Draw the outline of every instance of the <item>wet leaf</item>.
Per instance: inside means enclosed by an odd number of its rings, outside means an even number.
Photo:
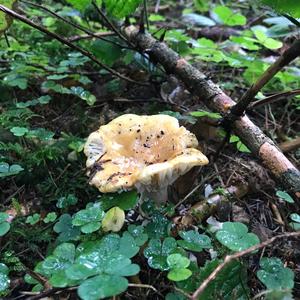
[[[237,222],[226,222],[224,223],[223,224],[222,229],[217,232],[216,237],[219,242],[228,248],[233,251],[241,251],[259,243],[260,242],[258,238],[255,234],[251,233],[248,233],[248,229],[247,226],[241,223]]]
[[[148,239],[148,235],[145,233],[144,232],[144,228],[143,226],[129,225],[128,227],[128,231],[132,236],[134,239],[137,246],[141,246],[145,244],[145,243]]]
[[[54,225],[53,230],[59,234],[58,240],[62,242],[70,241],[71,240],[75,240],[79,237],[80,233],[80,229],[77,227],[73,226],[72,221],[72,217],[68,214],[64,214],[62,215],[61,215],[58,222]]]
[[[294,200],[293,199],[287,192],[283,191],[277,191],[276,194],[276,196],[280,198],[280,199],[285,201],[289,203],[294,203]]]
[[[79,296],[84,300],[96,300],[105,298],[120,294],[127,289],[128,285],[128,280],[123,277],[115,275],[108,275],[103,274],[96,276],[86,280],[79,286],[78,291]]]
[[[292,289],[294,286],[294,274],[292,270],[288,268],[285,268],[281,260],[277,258],[262,258],[260,262],[261,270],[257,271],[257,276],[262,283],[270,290]]]
[[[203,248],[210,248],[212,247],[210,238],[208,236],[201,234],[194,230],[190,230],[192,231],[181,231],[179,234],[182,239],[183,237],[183,240],[179,240],[177,241],[178,245],[186,249],[191,251],[195,251],[199,252],[203,250]]]
[[[148,247],[144,250],[144,254],[148,261],[148,265],[153,268],[156,269],[165,270],[169,270],[170,268],[167,262],[167,258],[169,254],[176,252],[177,244],[175,239],[171,237],[169,237],[164,239],[163,243],[158,239],[150,239]]]
[[[102,196],[100,200],[104,211],[112,207],[117,206],[122,209],[124,210],[128,210],[134,208],[137,203],[138,199],[138,195],[136,191],[132,189],[132,191],[125,192],[112,194],[107,194]]]
[[[5,264],[1,263],[0,264],[0,292],[5,291],[8,287],[9,289],[10,281],[10,280],[8,276],[9,270],[7,266]]]

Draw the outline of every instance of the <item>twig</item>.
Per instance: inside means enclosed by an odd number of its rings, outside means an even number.
[[[113,75],[128,82],[144,86],[148,86],[150,84],[146,83],[138,82],[123,75],[107,66],[98,60],[96,57],[86,50],[72,43],[66,39],[60,36],[55,33],[48,30],[42,26],[36,24],[27,18],[2,5],[0,5],[0,10],[13,17],[48,35],[66,45],[71,48],[76,50],[85,56],[89,58],[94,62]]]
[[[114,44],[119,47],[122,48],[129,48],[126,46],[124,46],[117,43],[116,42],[105,38],[103,34],[98,34],[94,33],[87,29],[63,17],[62,17],[56,13],[46,7],[42,5],[30,2],[25,0],[21,0],[21,2],[25,3],[32,6],[39,8],[47,12],[57,18],[79,30],[87,34],[89,37],[94,38],[100,39],[109,43]],[[71,41],[70,39],[67,40]],[[108,36],[110,35],[105,35]]]
[[[279,143],[279,147],[283,152],[287,152],[295,150],[299,148],[300,148],[300,137],[298,137],[294,139],[289,141],[284,142],[280,144]]]
[[[95,37],[99,38],[100,37],[104,37],[115,36],[115,33],[113,32],[100,32],[98,33],[93,33],[93,35],[88,34],[82,35],[77,35],[69,37],[68,40],[71,42],[77,42],[75,41],[90,39]]]
[[[280,100],[285,99],[292,96],[299,95],[300,93],[300,89],[295,89],[297,90],[288,91],[279,93],[266,97],[263,99],[255,101],[249,104],[247,110],[251,110],[259,106],[272,103]]]
[[[296,232],[291,232],[279,235],[271,238],[259,244],[253,246],[249,248],[231,255],[227,255],[222,263],[205,279],[195,292],[191,295],[190,299],[192,300],[196,300],[203,292],[206,288],[217,276],[224,268],[227,265],[232,261],[247,255],[255,251],[266,247],[272,244],[276,241],[280,239],[282,239],[300,236],[300,232],[298,231]]]
[[[104,19],[107,24],[108,27],[110,27],[109,29],[116,33],[116,34],[119,38],[127,43],[128,43],[132,46],[129,41],[125,38],[115,26],[100,9],[95,1],[96,0],[92,0],[92,3],[96,10],[99,15]]]
[[[229,118],[232,117],[238,117],[242,116],[250,103],[261,89],[284,67],[300,55],[300,39],[297,39],[290,48],[285,51],[261,76],[246,92],[242,97],[238,103],[232,107],[229,114]]]
[[[145,284],[139,284],[133,283],[129,283],[128,286],[129,287],[143,288],[150,289],[157,293],[157,289],[151,285]]]

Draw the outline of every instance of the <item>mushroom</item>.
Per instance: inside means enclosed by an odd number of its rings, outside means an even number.
[[[87,160],[86,164],[90,178],[90,184],[95,186],[103,193],[115,192],[121,190],[129,190],[135,187],[141,195],[142,199],[149,198],[159,203],[163,202],[167,200],[167,188],[180,176],[189,171],[192,167],[204,165],[208,164],[208,159],[203,153],[196,149],[198,142],[194,134],[190,132],[182,126],[180,126],[176,118],[166,115],[139,116],[132,114],[126,114],[118,117],[106,125],[102,126],[96,131],[90,134],[85,145],[84,152],[87,156]]]

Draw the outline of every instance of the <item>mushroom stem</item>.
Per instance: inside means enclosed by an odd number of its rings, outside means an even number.
[[[141,192],[141,197],[140,195],[141,202],[145,201],[145,200],[149,199],[155,202],[157,204],[155,205],[160,205],[166,203],[168,199],[168,187],[166,186],[167,187],[163,187],[156,191],[150,191],[146,190],[146,189]]]

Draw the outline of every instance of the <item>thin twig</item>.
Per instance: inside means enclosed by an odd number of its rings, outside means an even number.
[[[30,2],[25,0],[21,0],[21,2],[25,3],[32,6],[39,8],[47,12],[57,18],[79,30],[87,34],[88,36],[92,38],[96,38],[115,45],[121,48],[129,48],[126,46],[120,45],[120,44],[114,41],[107,39],[101,34],[94,33],[91,31],[87,29],[82,26],[75,23],[59,15],[46,7],[42,5]],[[70,39],[67,40],[71,41]]]
[[[120,32],[115,26],[100,9],[95,1],[96,0],[92,0],[92,3],[96,10],[99,15],[105,20],[106,24],[109,28],[111,30],[116,33],[119,38],[127,43],[131,44],[130,43]]]
[[[86,50],[72,43],[66,39],[60,36],[55,33],[48,30],[42,26],[36,24],[26,17],[19,14],[2,5],[0,5],[0,10],[13,17],[29,25],[50,36],[71,48],[74,49],[90,59],[94,62],[113,75],[128,82],[144,86],[148,86],[149,84],[148,83],[138,82],[126,76],[121,74],[113,69],[112,69],[101,62],[92,54]]]
[[[129,287],[143,288],[150,289],[157,293],[157,289],[151,285],[145,284],[141,284],[129,283],[128,286]]]
[[[68,38],[69,41],[72,42],[76,42],[76,41],[89,39],[97,37],[97,38],[104,37],[114,36],[117,35],[113,32],[109,31],[110,32],[105,32],[93,33],[93,35],[87,34],[81,35],[77,35],[69,37]]]
[[[250,110],[263,105],[272,103],[280,100],[285,99],[292,96],[299,95],[300,93],[300,89],[297,89],[295,90],[284,92],[279,93],[266,97],[263,99],[252,102],[248,107],[247,110]]]
[[[249,248],[231,255],[227,255],[222,263],[205,279],[197,289],[191,296],[190,299],[192,300],[196,300],[203,293],[206,288],[228,264],[234,260],[238,259],[249,254],[250,254],[255,251],[266,247],[272,244],[276,241],[280,239],[282,239],[300,236],[300,232],[298,231],[296,232],[291,232],[279,235],[271,238],[259,244],[253,246]]]
[[[300,39],[297,39],[292,45],[292,46],[283,53],[259,78],[246,92],[242,97],[237,104],[232,107],[228,116],[228,118],[232,117],[236,118],[242,116],[250,103],[261,89],[283,68],[288,65],[288,64],[299,56],[300,56]]]

